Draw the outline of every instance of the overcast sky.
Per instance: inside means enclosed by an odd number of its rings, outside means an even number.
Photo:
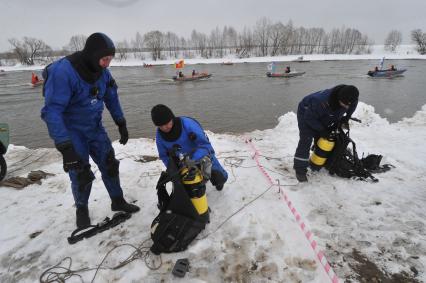
[[[275,22],[280,21],[285,24],[291,19],[295,27],[323,27],[326,31],[343,26],[357,29],[374,40],[376,44],[382,44],[390,30],[397,29],[403,33],[403,42],[410,43],[410,30],[419,28],[426,32],[426,0],[287,0],[173,0],[54,0],[0,0],[1,13],[0,20],[0,51],[10,50],[9,38],[35,37],[43,40],[54,49],[59,49],[66,45],[72,35],[83,34],[87,35],[99,31],[108,34],[115,42],[133,38],[138,30],[142,34],[152,30],[169,31],[188,38],[193,29],[209,34],[214,27],[233,26],[238,32],[245,27],[253,27],[258,19],[265,16]]]

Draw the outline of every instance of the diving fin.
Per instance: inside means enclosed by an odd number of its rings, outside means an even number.
[[[114,214],[112,218],[107,217],[101,222],[95,225],[91,225],[83,228],[79,228],[73,231],[70,237],[67,238],[69,244],[74,244],[84,239],[85,238],[89,238],[94,236],[97,234],[116,226],[125,221],[131,217],[131,213],[121,211]]]

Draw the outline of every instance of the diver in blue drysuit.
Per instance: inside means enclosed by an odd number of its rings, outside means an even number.
[[[207,157],[211,163],[210,181],[217,190],[222,190],[224,185],[228,178],[228,175],[215,156],[215,152],[208,138],[199,122],[192,118],[186,117],[175,117],[171,109],[164,105],[160,104],[153,107],[151,111],[152,122],[158,127],[156,134],[156,143],[160,158],[167,168],[169,161],[168,153],[175,145],[179,148],[178,153],[184,154],[189,154],[190,159],[197,162],[204,161]]]
[[[298,106],[297,116],[299,132],[299,140],[294,159],[294,168],[296,173],[296,177],[299,182],[307,182],[307,177],[306,175],[309,164],[309,156],[312,139],[316,140],[320,137],[327,137],[332,129],[336,126],[339,121],[343,124],[347,124],[357,106],[359,94],[358,90],[355,86],[349,85],[338,85],[333,88],[324,90],[310,94],[302,99]]]
[[[107,68],[115,53],[115,48],[111,39],[102,33],[94,33],[88,37],[83,50],[58,60],[48,66],[43,73],[45,80],[43,91],[45,98],[45,104],[41,111],[41,117],[46,123],[50,137],[54,140],[55,146],[63,156],[63,165],[65,172],[69,173],[72,190],[76,206],[76,217],[77,227],[81,228],[90,225],[88,202],[93,181],[95,177],[90,168],[89,155],[97,165],[101,173],[103,181],[112,201],[111,206],[113,211],[135,212],[139,210],[138,206],[127,203],[124,199],[119,177],[119,162],[116,158],[111,142],[102,124],[102,115],[105,105],[119,129],[121,144],[126,144],[128,140],[128,133],[123,112],[120,105],[117,90],[117,85]]]

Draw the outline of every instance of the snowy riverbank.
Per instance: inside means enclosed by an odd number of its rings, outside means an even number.
[[[292,282],[331,282],[276,187],[269,188],[268,180],[261,173],[252,157],[255,152],[244,142],[249,137],[260,153],[259,160],[273,180],[277,179],[306,224],[313,233],[318,244],[342,282],[346,279],[356,282],[373,282],[372,276],[386,282],[426,282],[426,221],[424,205],[426,201],[425,185],[426,181],[426,105],[411,118],[392,124],[375,113],[372,107],[361,102],[354,116],[362,120],[363,124],[351,123],[351,136],[357,143],[358,152],[383,154],[383,162],[396,166],[391,171],[375,175],[381,180],[377,183],[358,181],[329,176],[324,170],[310,175],[308,184],[298,184],[292,171],[293,155],[299,137],[295,113],[288,113],[280,117],[278,125],[273,129],[252,132],[242,135],[232,135],[208,133],[220,160],[229,172],[230,178],[223,191],[217,191],[209,184],[207,188],[207,195],[211,211],[211,222],[201,236],[208,236],[193,243],[187,251],[178,254],[162,255],[161,269],[154,271],[148,269],[143,260],[137,260],[117,270],[99,270],[95,282]],[[117,156],[121,161],[120,172],[122,185],[128,199],[134,201],[141,207],[141,211],[119,226],[76,244],[69,245],[66,239],[75,227],[75,214],[68,176],[63,172],[60,154],[53,149],[30,149],[11,145],[5,157],[9,165],[9,176],[25,176],[32,170],[43,170],[56,175],[47,179],[40,185],[31,185],[20,191],[4,187],[0,187],[0,221],[2,228],[0,234],[0,282],[36,282],[43,271],[68,256],[73,260],[72,269],[97,266],[108,251],[118,244],[127,243],[138,245],[149,238],[151,222],[157,213],[155,184],[163,167],[161,161],[141,162],[144,156],[157,156],[155,141],[148,139],[133,139],[125,146],[114,143]],[[89,205],[92,221],[96,223],[111,215],[109,198],[103,185],[97,167],[92,166],[96,176]],[[177,258],[189,257],[191,269],[184,279],[178,280],[171,275],[171,269]],[[123,247],[113,251],[104,264],[110,266],[116,265],[133,251],[130,247]],[[90,282],[96,271],[81,273],[85,282]],[[76,276],[69,282],[80,282]]]

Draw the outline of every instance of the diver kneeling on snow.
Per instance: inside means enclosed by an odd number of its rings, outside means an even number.
[[[211,173],[209,179],[218,191],[222,190],[225,183],[227,181],[228,175],[215,156],[215,152],[211,144],[200,123],[194,119],[189,117],[176,117],[170,108],[162,104],[158,104],[152,108],[151,113],[152,121],[157,128],[156,137],[156,143],[160,158],[167,168],[169,162],[168,151],[172,149],[175,144],[179,145],[181,149],[178,153],[189,155],[189,158],[195,162],[200,163],[211,162]]]
[[[157,185],[158,205],[160,212],[151,225],[151,236],[154,242],[151,251],[155,254],[184,251],[192,241],[205,227],[209,220],[209,211],[206,194],[206,183],[210,180],[217,190],[222,190],[228,176],[227,173],[219,163],[216,157],[213,148],[200,124],[194,119],[187,117],[175,117],[172,111],[167,106],[160,104],[152,107],[151,114],[153,123],[158,127],[156,135],[156,142],[160,157],[168,170],[162,173]],[[170,180],[173,185],[170,196],[166,189],[166,185]]]
[[[313,93],[303,98],[298,107],[297,116],[299,132],[299,140],[294,159],[294,168],[296,173],[296,177],[299,182],[306,182],[307,178],[306,173],[309,166],[309,155],[313,138],[315,142],[321,137],[327,138],[336,125],[340,124],[347,125],[350,118],[356,108],[358,103],[359,93],[358,89],[354,86],[350,85],[339,85],[332,88]]]
[[[78,228],[90,226],[90,221],[88,209],[88,201],[95,176],[90,168],[89,155],[97,165],[102,176],[102,179],[112,201],[111,206],[112,211],[122,211],[131,213],[139,211],[139,207],[128,203],[124,199],[119,177],[119,162],[115,157],[115,153],[110,140],[102,124],[102,115],[105,104],[117,126],[120,134],[120,143],[125,145],[129,137],[123,112],[120,105],[117,90],[117,85],[107,69],[115,53],[115,48],[111,39],[103,33],[94,33],[88,37],[83,50],[63,58],[47,66],[43,73],[45,81],[43,92],[45,99],[45,104],[41,112],[42,119],[46,122],[50,137],[54,140],[55,146],[63,156],[63,170],[68,172],[71,180],[71,185],[76,207],[76,223]]]

